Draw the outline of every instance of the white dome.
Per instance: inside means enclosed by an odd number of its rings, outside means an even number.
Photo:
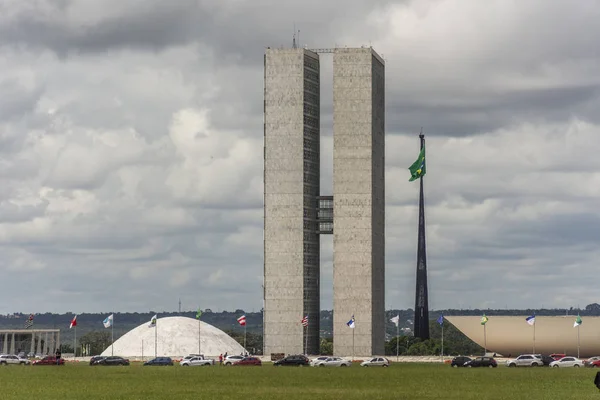
[[[245,353],[244,347],[220,329],[204,322],[200,322],[200,350],[198,345],[199,331],[199,321],[195,319],[186,317],[166,317],[157,319],[156,328],[149,326],[149,321],[131,330],[114,342],[112,351],[109,345],[101,355],[109,357],[114,350],[114,355],[126,357],[155,357],[155,328],[157,339],[156,344],[157,356],[182,357],[187,355],[200,353],[211,357],[226,353],[233,355]]]

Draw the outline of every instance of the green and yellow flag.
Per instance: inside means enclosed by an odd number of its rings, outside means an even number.
[[[488,321],[488,318],[484,313],[481,319],[481,325],[485,325]]]
[[[408,180],[411,182],[420,178],[426,174],[425,151],[425,147],[424,145],[420,152],[418,158],[409,168],[412,177]]]
[[[202,312],[200,308],[198,308],[196,315],[196,319],[200,319],[200,318],[202,314]]]

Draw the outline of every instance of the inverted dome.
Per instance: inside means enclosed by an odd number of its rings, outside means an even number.
[[[587,357],[600,355],[600,317],[582,316],[583,322],[578,329],[573,327],[576,316],[539,316],[535,317],[535,352],[540,354],[563,353],[576,357],[578,351],[578,342],[577,337],[579,333],[580,357]],[[486,336],[484,341],[484,330],[480,322],[482,316],[443,316],[454,326],[477,344],[483,347],[486,342],[488,352],[496,352],[506,356],[510,354],[514,356],[524,353],[532,353],[534,344],[533,333],[534,327],[527,324],[526,319],[527,315],[519,316],[490,316],[486,326]]]
[[[155,328],[157,337],[156,345],[157,351],[157,356],[181,357],[190,354],[195,354],[199,352],[198,338],[199,334],[199,321],[195,319],[186,317],[166,317],[157,319],[156,328],[149,326],[149,321],[131,330],[114,342],[112,351],[110,345],[100,354],[109,357],[114,350],[114,355],[126,357],[155,357]],[[200,352],[207,356],[215,356],[226,353],[233,355],[241,354],[245,352],[244,348],[236,341],[220,329],[204,322],[200,321]]]

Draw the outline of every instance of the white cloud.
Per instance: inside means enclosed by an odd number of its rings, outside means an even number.
[[[594,286],[600,221],[596,205],[600,190],[600,162],[595,150],[600,146],[598,55],[595,40],[600,7],[594,3],[574,4],[464,0],[347,2],[345,15],[334,2],[314,13],[317,2],[225,1],[217,2],[184,1],[147,5],[142,12],[135,2],[10,2],[0,12],[0,215],[0,270],[7,281],[27,281],[29,290],[25,297],[17,284],[6,289],[3,311],[175,310],[178,297],[185,304],[215,309],[262,308],[263,48],[291,43],[293,21],[301,31],[300,42],[312,48],[371,45],[386,58],[387,100],[386,186],[387,306],[411,308],[414,300],[418,183],[409,183],[407,167],[415,160],[419,144],[416,134],[422,125],[427,136],[428,173],[425,180],[431,307],[569,307],[596,302]],[[331,192],[331,126],[331,56],[322,55],[322,193]],[[331,238],[325,238],[322,247],[322,304],[331,308]]]

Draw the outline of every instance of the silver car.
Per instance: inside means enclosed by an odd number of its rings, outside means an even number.
[[[23,358],[19,358],[18,356],[14,355],[0,355],[0,365],[7,365],[11,364],[20,365],[28,365],[30,364],[30,360]]]
[[[375,357],[371,359],[364,361],[360,364],[360,366],[367,367],[372,367],[370,366],[377,367],[388,367],[389,365],[389,361],[387,358],[381,357]]]
[[[351,365],[351,361],[343,359],[344,358],[338,357],[328,357],[327,359],[322,362],[319,366],[320,367],[350,367]]]
[[[530,367],[543,366],[544,364],[540,356],[531,354],[523,354],[514,359],[510,359],[505,362],[508,367]]]
[[[583,361],[575,357],[570,356],[566,356],[558,360],[551,363],[550,362],[550,367],[583,367]]]
[[[329,358],[328,356],[321,356],[311,360],[310,363],[311,366],[318,366],[323,363],[323,362]]]

